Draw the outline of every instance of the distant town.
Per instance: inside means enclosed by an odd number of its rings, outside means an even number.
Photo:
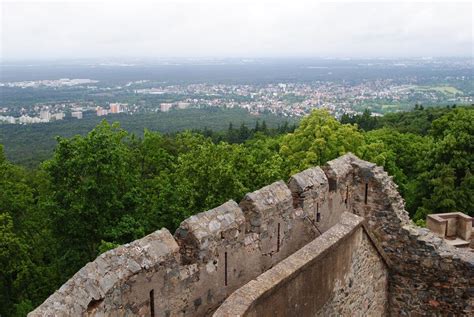
[[[145,80],[132,81],[123,85],[115,86],[100,85],[99,80],[85,79],[64,79],[12,82],[0,83],[0,87],[19,88],[23,91],[43,89],[53,89],[53,93],[59,90],[74,87],[95,95],[107,95],[110,101],[102,101],[76,100],[64,102],[38,102],[32,105],[22,107],[5,105],[0,105],[0,123],[17,124],[43,123],[70,118],[82,119],[85,112],[103,116],[121,113],[132,115],[137,113],[166,112],[177,109],[218,107],[229,108],[242,108],[255,115],[270,113],[288,117],[298,117],[309,113],[312,109],[321,108],[329,110],[334,116],[339,117],[345,114],[356,114],[368,109],[376,116],[389,112],[405,110],[416,103],[433,105],[440,104],[473,104],[473,95],[446,84],[419,85],[416,78],[405,78],[401,81],[391,79],[367,80],[354,84],[347,82],[315,81],[308,83],[292,82],[264,84],[189,84],[173,85]],[[453,81],[462,82],[472,80],[463,76],[456,78],[444,78],[444,82]],[[129,99],[134,102],[123,102],[124,96]]]

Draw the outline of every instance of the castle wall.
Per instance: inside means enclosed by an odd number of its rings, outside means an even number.
[[[118,316],[129,315],[143,315],[149,310],[149,289],[143,289],[139,280],[143,275],[155,279],[159,275],[161,282],[165,281],[161,287],[168,287],[168,282],[176,273],[179,261],[179,250],[178,245],[168,230],[162,229],[129,244],[124,245],[100,255],[95,261],[89,263],[79,271],[39,307],[29,314],[29,316],[87,316],[92,315],[101,316],[114,315]],[[127,301],[120,300],[127,297]]]
[[[345,212],[340,222],[298,251],[235,292],[223,303],[213,316],[217,317],[230,316],[246,316],[251,317],[270,316],[379,316],[385,315],[388,297],[388,271],[386,266],[364,231],[362,226],[363,218]]]
[[[317,168],[317,178],[308,170],[294,176],[290,181],[291,189],[281,180],[245,196],[239,205],[232,200],[211,210],[197,214],[183,221],[173,237],[165,228],[144,238],[105,253],[89,264],[75,275],[60,289],[28,316],[53,316],[67,315],[84,316],[127,315],[150,316],[202,316],[210,314],[234,291],[298,250],[337,222],[343,211],[341,205],[331,203],[333,193],[329,192],[329,182],[324,172]],[[152,245],[162,245],[159,261],[147,260],[146,255]],[[131,271],[125,264],[132,260],[140,265],[133,264]],[[106,284],[98,293],[94,288],[100,283]]]
[[[391,316],[424,315],[441,315],[472,316],[474,309],[474,252],[467,249],[458,249],[449,245],[435,234],[427,229],[416,227],[410,220],[404,208],[404,202],[392,180],[383,169],[372,164],[353,157],[354,179],[356,186],[353,208],[353,213],[365,217],[367,231],[379,251],[386,261],[390,269],[389,290],[389,312]]]

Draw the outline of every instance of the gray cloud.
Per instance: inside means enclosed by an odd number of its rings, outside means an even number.
[[[75,2],[2,2],[1,46],[3,59],[118,57],[307,57],[333,56],[337,57],[416,56],[472,56],[473,49],[472,18],[472,3],[408,3],[320,3],[312,1],[187,1],[123,2],[101,1],[81,3]]]

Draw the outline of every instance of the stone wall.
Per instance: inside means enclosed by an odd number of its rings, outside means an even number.
[[[344,213],[340,222],[295,253],[235,292],[223,303],[213,316],[217,317],[234,316],[260,317],[287,316],[381,316],[386,314],[388,295],[388,269],[365,233],[362,226],[363,218],[348,213]]]
[[[104,315],[119,314],[125,312],[136,315],[145,315],[149,310],[149,288],[141,288],[136,282],[138,278],[161,275],[164,282],[162,287],[173,287],[167,282],[178,274],[172,268],[178,267],[179,253],[179,248],[172,235],[165,228],[151,234],[141,239],[102,254],[94,261],[89,263],[78,272],[40,306],[28,316],[71,316]],[[128,297],[126,301],[120,301],[121,296]]]
[[[287,185],[280,181],[246,195],[240,204],[230,201],[216,208],[193,216],[183,221],[173,237],[165,228],[141,239],[104,253],[77,273],[28,316],[118,316],[127,315],[150,316],[203,316],[212,314],[226,298],[248,282],[254,283],[256,278],[296,252],[303,252],[309,243],[317,249],[318,244],[334,247],[341,246],[337,257],[324,256],[329,271],[316,284],[324,290],[316,294],[318,304],[311,309],[320,314],[345,314],[354,302],[366,313],[381,312],[382,298],[386,298],[383,268],[375,276],[366,268],[370,262],[381,266],[381,257],[388,268],[388,303],[384,311],[395,316],[407,314],[421,315],[472,314],[474,293],[474,253],[453,248],[427,230],[418,228],[411,224],[395,185],[383,169],[349,154],[330,162],[322,168],[312,168],[292,176]],[[357,224],[349,240],[343,236],[323,234],[349,226],[340,219],[345,212],[351,212],[366,220]],[[291,291],[303,297],[308,279],[300,279]],[[306,262],[297,264],[310,268],[315,254],[299,258]],[[371,292],[362,287],[371,280],[378,287]],[[366,293],[382,297],[373,302],[365,297]],[[276,289],[266,294],[278,294]],[[292,298],[298,304],[300,299]]]
[[[323,169],[328,180],[329,192],[323,191],[326,198],[333,207],[337,203],[339,213],[346,208],[353,213],[366,219],[363,223],[365,242],[369,241],[388,268],[388,299],[385,313],[392,316],[423,316],[442,315],[469,316],[473,315],[474,299],[474,251],[467,249],[457,249],[449,245],[428,230],[414,226],[410,220],[396,186],[386,172],[374,164],[363,161],[353,155],[348,154],[327,164]],[[340,291],[326,287],[325,281],[311,275],[303,282],[292,285],[293,271],[287,271],[284,263],[294,261],[303,268],[314,259],[301,256],[297,253],[279,265],[237,291],[222,305],[216,314],[233,315],[236,311],[246,315],[273,315],[285,310],[281,306],[275,311],[272,307],[281,301],[293,312],[299,309],[300,315],[352,315],[349,311],[352,301],[362,300],[362,307],[369,309],[374,301],[364,296],[365,293],[346,286],[351,284],[351,273],[347,273],[343,279],[332,277],[328,279],[336,284]],[[302,194],[304,186],[292,186],[306,201],[298,202],[303,206],[311,203],[311,197],[318,196],[310,190],[318,187],[316,180],[320,174],[315,168],[304,172],[307,179],[306,194]],[[297,293],[299,288],[311,293],[310,287],[315,284],[320,290],[313,294],[313,302],[304,302],[304,294]],[[348,265],[352,263],[356,266],[366,258],[361,251],[359,259],[340,258]],[[322,297],[326,301],[319,311],[308,307],[319,302]],[[325,234],[335,229],[334,227],[301,250],[328,238]],[[361,270],[360,281],[372,276],[373,272]],[[274,282],[262,279],[276,273],[281,279]],[[381,311],[372,312],[360,310],[354,314],[382,315]],[[337,272],[343,271],[340,265],[333,265],[333,269]],[[289,296],[287,301],[280,294],[285,293]],[[296,299],[292,297],[293,292],[298,294]],[[293,177],[302,181],[305,177]],[[288,310],[284,315],[291,315]]]
[[[390,269],[389,290],[389,311],[391,316],[424,315],[440,315],[471,316],[474,312],[474,251],[467,249],[459,249],[449,245],[435,234],[427,229],[417,227],[410,221],[407,213],[404,208],[404,202],[391,178],[381,168],[352,156],[352,164],[354,171],[354,186],[358,188],[354,192],[353,212],[366,218],[367,230],[377,248],[388,264]]]
[[[329,180],[320,168],[314,168],[291,177],[288,187],[284,182],[279,181],[245,196],[240,204],[230,201],[216,208],[193,216],[183,221],[173,237],[165,228],[146,237],[105,253],[84,267],[34,311],[29,316],[131,315],[146,316],[202,316],[211,314],[231,293],[293,253],[338,222],[340,215],[348,207],[340,202],[344,199],[329,191]]]

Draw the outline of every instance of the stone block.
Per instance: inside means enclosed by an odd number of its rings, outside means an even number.
[[[261,189],[251,193],[246,194],[240,204],[240,206],[245,215],[247,226],[247,232],[252,232],[261,233],[267,224],[275,222],[275,219],[288,219],[293,211],[293,200],[291,191],[283,181],[278,181]]]
[[[311,168],[292,176],[291,177],[288,183],[288,187],[292,193],[294,201],[294,206],[297,208],[302,208],[309,214],[314,213],[314,206],[315,202],[324,200],[329,187],[328,180],[323,170],[319,167],[314,168]]]
[[[340,188],[343,184],[345,184],[347,180],[353,172],[353,168],[351,164],[353,160],[357,159],[357,157],[351,153],[342,156],[336,159],[330,161],[326,163],[326,165],[322,168],[326,175],[328,180],[329,186],[329,191],[335,191]]]
[[[238,204],[231,200],[222,205],[213,209],[195,215],[183,221],[175,234],[176,239],[180,247],[181,253],[184,263],[194,263],[199,262],[206,263],[215,257],[218,248],[239,243],[243,243],[244,239],[245,225],[245,218],[243,213]]]

